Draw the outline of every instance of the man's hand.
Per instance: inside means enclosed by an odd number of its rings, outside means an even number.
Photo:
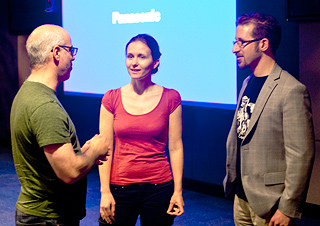
[[[287,226],[294,225],[294,219],[291,218],[285,215],[281,212],[279,211],[281,210],[277,210],[271,219],[268,226]]]
[[[107,161],[107,156],[111,155],[110,154],[111,149],[110,147],[110,143],[106,137],[100,134],[98,135],[96,135],[88,141],[86,143],[84,146],[89,145],[90,147],[90,149],[94,150],[94,152],[98,154],[98,156],[96,162],[98,165],[102,164],[102,161]]]

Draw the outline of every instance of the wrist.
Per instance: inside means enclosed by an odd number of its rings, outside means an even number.
[[[103,189],[100,190],[101,195],[107,195],[111,193],[111,192],[110,188],[104,188],[106,189],[101,190]]]
[[[180,189],[174,189],[174,193],[178,194],[182,194],[183,190],[182,188]]]

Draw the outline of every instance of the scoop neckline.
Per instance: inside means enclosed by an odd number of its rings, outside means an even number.
[[[165,90],[165,87],[161,86],[162,88],[162,92],[161,97],[159,101],[153,109],[152,109],[148,112],[141,114],[133,114],[127,111],[124,106],[122,98],[121,88],[119,88],[120,95],[120,99],[123,110],[129,115],[134,116],[143,116],[151,113],[157,109],[161,102],[163,98]]]

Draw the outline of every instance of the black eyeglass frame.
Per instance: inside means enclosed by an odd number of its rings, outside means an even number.
[[[71,46],[58,45],[59,47],[64,48],[68,48],[68,51],[72,54],[70,55],[75,56],[77,54],[78,50],[78,48],[73,46],[69,47]]]
[[[236,45],[237,43],[238,47],[243,48],[247,45],[253,42],[259,41],[263,39],[264,38],[258,38],[260,39],[247,40],[249,41],[237,40],[232,42],[234,47],[235,43]],[[241,43],[241,45],[238,44]]]

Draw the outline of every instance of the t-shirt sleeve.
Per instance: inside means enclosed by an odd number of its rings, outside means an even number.
[[[110,90],[108,91],[107,91],[103,97],[101,102],[102,104],[106,109],[108,111],[113,114],[114,114],[115,109],[114,105],[116,96],[116,90]]]
[[[176,109],[181,103],[181,97],[178,91],[177,91],[173,89],[169,89],[169,112],[170,114],[174,112]]]
[[[58,104],[54,102],[50,102],[40,106],[40,107],[35,110],[30,118],[33,132],[36,134],[36,138],[39,145],[39,147],[43,147],[47,145],[61,143],[71,143],[70,136],[70,123],[73,123],[69,119],[65,112]]]

